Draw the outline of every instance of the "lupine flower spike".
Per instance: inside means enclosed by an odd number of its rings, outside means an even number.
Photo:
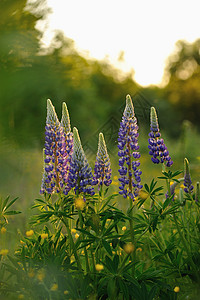
[[[192,193],[194,188],[194,185],[193,187],[190,174],[189,162],[186,157],[184,160],[184,187],[185,187],[184,189],[185,193]]]
[[[164,143],[164,141],[161,137],[161,134],[159,129],[158,120],[155,108],[153,107],[151,107],[150,121],[151,131],[149,134],[149,138],[148,141],[149,143],[148,148],[150,149],[149,153],[152,157],[151,159],[153,163],[157,164],[165,162],[167,167],[170,167],[173,163],[173,161],[172,161],[166,146]]]
[[[119,186],[120,191],[119,193],[126,199],[128,195],[133,201],[137,197],[139,192],[142,187],[141,183],[140,185],[141,180],[140,176],[142,173],[138,168],[140,164],[139,159],[141,154],[137,150],[139,149],[138,140],[138,129],[137,120],[134,113],[134,109],[130,95],[127,95],[126,100],[126,105],[120,125],[119,133],[118,138],[118,146],[119,150],[118,154],[120,158],[119,161],[119,167],[120,165],[119,172],[120,176],[119,180],[121,185]]]
[[[94,178],[93,185],[94,185],[98,184],[99,190],[101,185],[102,186],[104,183],[107,187],[108,186],[112,183],[111,176],[111,166],[109,156],[107,152],[107,149],[103,134],[104,133],[100,133],[99,135],[99,139],[97,155],[95,164],[94,173]]]
[[[48,98],[47,103],[47,114],[45,132],[45,139],[44,162],[44,171],[40,193],[44,193],[51,194],[56,192],[57,193],[61,191],[64,185],[64,176],[63,165],[66,166],[66,149],[65,140],[63,132],[63,128],[61,126],[56,114],[55,109],[50,100]]]
[[[66,147],[65,152],[65,165],[63,165],[63,174],[65,183],[67,183],[69,174],[69,167],[71,162],[73,149],[73,135],[71,131],[70,120],[68,111],[67,106],[65,102],[63,102],[62,106],[62,110],[61,127],[62,127],[64,132],[65,146]]]
[[[77,195],[81,193],[86,193],[92,195],[94,195],[94,190],[91,186],[93,182],[93,179],[92,170],[89,166],[88,162],[83,149],[81,143],[77,128],[73,128],[73,152],[69,170],[69,176],[67,184],[63,192],[67,195],[70,190],[74,188],[74,191]]]

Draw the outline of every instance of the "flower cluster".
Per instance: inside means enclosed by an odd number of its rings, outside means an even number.
[[[73,128],[73,150],[71,162],[70,161],[69,175],[68,179],[67,184],[63,192],[66,196],[68,194],[70,190],[74,188],[74,191],[77,195],[81,193],[86,193],[92,195],[94,194],[94,190],[91,186],[93,182],[93,180],[92,169],[90,168],[81,143],[77,128]]]
[[[125,198],[129,197],[134,200],[138,195],[139,191],[142,187],[141,183],[140,185],[141,180],[140,176],[142,173],[138,168],[140,164],[139,159],[141,154],[137,150],[139,149],[138,140],[138,129],[137,120],[134,113],[134,110],[131,98],[128,94],[126,100],[126,105],[120,126],[118,137],[118,146],[119,150],[118,155],[120,157],[119,162],[119,172],[120,176],[119,180],[121,185],[119,187],[120,191],[119,193]]]
[[[67,162],[66,145],[64,136],[63,129],[57,117],[54,107],[49,99],[47,101],[47,115],[45,131],[45,138],[44,161],[44,170],[41,188],[40,193],[45,193],[49,194],[56,193],[60,192],[64,186],[65,181],[65,177]]]
[[[94,171],[94,178],[93,185],[97,185],[98,183],[99,189],[104,183],[107,187],[108,186],[112,183],[111,177],[111,173],[110,160],[107,151],[107,149],[103,134],[101,133],[99,134],[99,138],[98,149],[96,159]]]
[[[151,132],[149,133],[149,137],[148,141],[149,143],[148,148],[150,149],[149,153],[152,157],[151,159],[153,163],[157,164],[166,162],[166,166],[169,167],[173,164],[173,161],[172,161],[166,146],[164,143],[164,141],[161,137],[159,130],[158,120],[155,108],[153,107],[151,107],[151,113],[150,117],[151,127]]]
[[[185,187],[184,189],[185,193],[192,193],[194,188],[194,186],[192,184],[190,173],[189,164],[189,162],[186,157],[184,160],[184,168],[185,166],[184,170],[185,168],[184,173],[184,187]]]

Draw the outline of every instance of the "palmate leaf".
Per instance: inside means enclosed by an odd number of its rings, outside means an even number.
[[[15,203],[18,198],[17,196],[16,198],[12,200],[8,203],[10,196],[8,196],[3,202],[1,210],[2,210],[2,211],[4,215],[4,211],[5,213],[8,209],[10,207]]]

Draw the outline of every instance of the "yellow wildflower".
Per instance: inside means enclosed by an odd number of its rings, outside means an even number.
[[[122,229],[122,231],[126,231],[127,227],[126,229],[126,226],[123,226]]]
[[[180,291],[180,287],[176,286],[174,289],[174,292],[177,293]]]
[[[116,176],[113,177],[114,180],[118,180],[118,177]]]
[[[7,232],[5,231],[7,231],[5,227],[3,227],[1,229],[1,233],[3,234]]]
[[[46,233],[42,233],[41,236],[42,239],[48,238],[48,234]]]
[[[78,240],[79,235],[77,232],[75,235],[76,240],[77,238]]]
[[[66,295],[70,293],[68,292],[70,291],[66,290],[64,291],[64,295]]]
[[[34,233],[34,231],[32,230],[28,230],[30,231],[26,231],[26,235],[27,237],[31,237]]]
[[[72,228],[74,229],[71,229],[72,234],[73,233],[76,233],[76,229]]]
[[[83,210],[86,204],[85,203],[84,199],[81,197],[79,197],[75,199],[75,205],[77,209],[82,210]]]
[[[9,250],[7,249],[3,249],[1,250],[0,251],[0,255],[5,256],[8,254]]]
[[[51,291],[57,291],[58,287],[58,284],[54,283],[51,288]]]
[[[95,267],[96,270],[99,271],[103,270],[104,268],[104,266],[100,264],[96,264]]]
[[[18,299],[24,299],[24,295],[23,294],[19,294],[18,297]]]
[[[133,252],[134,250],[134,245],[132,243],[128,243],[126,244],[125,244],[123,248],[126,253],[129,254]]]

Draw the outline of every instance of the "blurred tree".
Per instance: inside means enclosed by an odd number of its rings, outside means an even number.
[[[48,49],[41,49],[40,44],[42,33],[36,30],[36,22],[44,17],[50,12],[44,1],[29,0],[27,6],[27,1],[23,0],[1,0],[0,21],[0,63],[1,67],[0,72],[0,80],[1,84],[0,97],[0,133],[1,137],[14,140],[19,143],[30,145],[44,140],[44,128],[46,112],[46,99],[51,98],[60,117],[61,102],[66,101],[69,108],[73,126],[79,127],[81,134],[87,138],[105,123],[109,119],[111,115],[115,115],[124,100],[127,93],[134,94],[138,87],[132,79],[132,74],[124,77],[119,80],[119,72],[106,63],[93,60],[89,60],[81,56],[75,49],[73,41],[67,38],[60,31],[55,35]]]
[[[176,112],[176,117],[179,121],[188,120],[200,128],[200,80],[200,38],[193,43],[188,43],[185,41],[178,41],[176,45],[177,47],[176,51],[169,57],[166,69],[166,73],[165,75],[168,80],[168,83],[164,90],[165,97],[169,100],[173,108]]]

